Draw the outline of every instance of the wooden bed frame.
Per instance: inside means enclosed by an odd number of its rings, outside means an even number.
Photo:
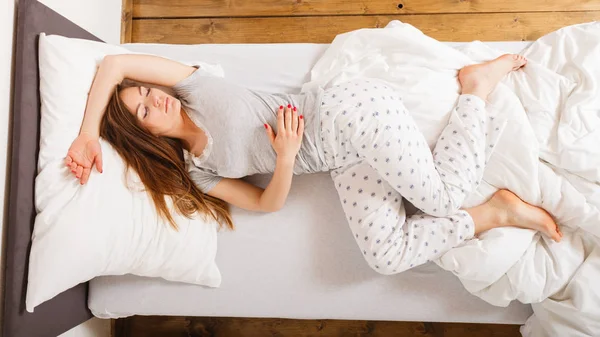
[[[390,20],[397,19],[413,25],[428,35],[441,41],[530,41],[567,25],[600,20],[600,1],[586,0],[349,0],[123,0],[121,42],[167,43],[173,44],[228,43],[330,43],[337,34],[361,28],[385,26]],[[135,316],[113,321],[113,337],[187,335],[252,336],[270,335],[289,336],[309,335],[328,336],[350,335],[377,336],[520,336],[518,325],[400,322],[379,322],[357,321],[224,318],[180,317],[154,317]]]
[[[390,20],[397,19],[415,26],[431,37],[443,41],[519,41],[534,40],[545,34],[568,25],[592,21],[600,19],[600,1],[592,0],[364,0],[157,0],[123,0],[122,43],[137,42],[183,44],[217,43],[329,43],[339,33],[366,27],[384,27]]]

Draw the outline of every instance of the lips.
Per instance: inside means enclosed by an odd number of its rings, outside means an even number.
[[[169,104],[170,102],[168,97],[166,97],[165,102],[165,113],[169,112],[168,111]]]

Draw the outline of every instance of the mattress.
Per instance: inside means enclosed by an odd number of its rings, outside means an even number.
[[[284,208],[276,213],[255,213],[232,206],[232,217],[238,229],[219,233],[217,260],[223,279],[220,288],[210,288],[131,275],[98,277],[90,282],[88,305],[95,316],[102,318],[116,318],[136,315],[210,316],[233,317],[271,317],[305,319],[332,319],[500,323],[521,324],[532,314],[531,306],[513,302],[507,307],[495,307],[468,293],[455,276],[430,263],[393,276],[379,275],[368,266],[357,247],[349,229],[336,191],[328,172],[294,176],[290,193]],[[309,78],[312,67],[329,45],[325,44],[221,44],[187,45],[125,44],[131,51],[156,54],[188,62],[199,60],[223,65],[226,78],[253,89],[276,92],[296,93]],[[509,52],[520,52],[530,42],[488,42],[491,47]],[[270,180],[271,175],[254,175],[243,179],[264,188]],[[463,43],[447,43],[459,48]]]

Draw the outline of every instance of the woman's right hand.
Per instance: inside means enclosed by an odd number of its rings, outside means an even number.
[[[304,120],[302,114],[298,117],[296,107],[289,105],[286,107],[280,106],[277,112],[277,133],[276,135],[269,124],[265,124],[266,131],[269,137],[271,144],[276,152],[279,159],[294,161],[297,153],[299,152],[301,146],[304,130]]]
[[[88,181],[92,166],[95,164],[98,171],[102,174],[102,155],[99,141],[99,137],[85,133],[81,133],[73,142],[65,159],[65,165],[70,168],[71,172],[80,180],[80,184],[83,185]]]

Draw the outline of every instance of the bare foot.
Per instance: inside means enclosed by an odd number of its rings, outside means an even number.
[[[505,54],[491,61],[483,63],[464,67],[459,71],[458,78],[462,88],[461,91],[462,94],[472,94],[480,97],[485,100],[490,92],[494,89],[499,82],[508,73],[524,66],[527,62],[526,58],[520,55],[514,54]]]
[[[497,214],[498,227],[509,226],[531,229],[542,232],[550,237],[557,242],[561,241],[562,233],[558,226],[547,212],[541,208],[530,205],[523,201],[513,193],[507,190],[500,190],[494,194],[492,198],[487,203],[493,208]]]

